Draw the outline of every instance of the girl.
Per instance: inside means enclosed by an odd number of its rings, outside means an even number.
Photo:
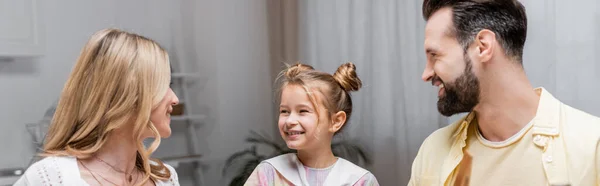
[[[264,186],[299,185],[319,186],[324,185],[330,186],[349,185],[361,186],[366,185],[378,185],[376,178],[368,171],[344,159],[337,157],[332,153],[331,144],[333,136],[344,127],[352,112],[352,102],[349,92],[358,90],[362,84],[355,71],[355,66],[351,63],[347,63],[340,66],[333,75],[315,70],[310,65],[297,64],[288,68],[282,72],[280,86],[280,112],[278,126],[281,135],[289,148],[297,150],[297,152],[278,156],[264,161],[257,166],[245,184],[249,186],[259,185]]]
[[[171,133],[170,125],[170,115],[173,105],[178,104],[178,98],[170,88],[170,64],[167,52],[155,42],[142,36],[114,29],[107,29],[96,32],[84,47],[65,85],[43,147],[45,158],[30,166],[22,177],[14,185],[33,185],[37,186],[60,185],[179,185],[177,175],[174,169],[158,160],[150,159],[150,155],[159,145],[161,137],[169,137]],[[155,139],[149,148],[144,147],[143,140],[150,137]]]

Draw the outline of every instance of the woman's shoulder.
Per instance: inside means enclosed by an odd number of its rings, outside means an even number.
[[[50,157],[45,157],[29,166],[25,172],[21,177],[14,185],[61,185],[65,184],[65,175],[72,175],[71,173],[78,170],[76,158],[67,156],[48,156]]]
[[[166,168],[170,171],[171,175],[169,180],[174,183],[179,183],[178,179],[178,175],[175,169],[175,168],[170,165],[166,164],[164,164]]]
[[[75,157],[67,156],[48,156],[34,163],[30,166],[27,169],[25,173],[34,173],[39,171],[46,172],[58,172],[58,174],[61,170],[70,169],[78,169],[77,164],[77,160]]]
[[[166,180],[160,181],[161,184],[159,185],[179,185],[178,175],[174,167],[165,163],[163,163],[163,164],[167,170],[168,169],[170,173],[170,176],[168,180]]]

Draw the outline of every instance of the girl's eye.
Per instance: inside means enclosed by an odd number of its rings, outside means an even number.
[[[300,113],[310,112],[308,110],[300,110]]]

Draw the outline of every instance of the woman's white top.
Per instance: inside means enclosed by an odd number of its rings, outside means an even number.
[[[67,156],[65,157],[53,156],[51,157],[47,157],[37,162],[30,166],[14,185],[15,186],[67,186],[71,186],[75,185],[82,186],[89,186],[89,184],[81,178],[80,172],[76,158]],[[166,164],[164,165],[171,171],[171,177],[167,180],[158,180],[156,183],[157,186],[179,186],[178,176],[173,167]]]

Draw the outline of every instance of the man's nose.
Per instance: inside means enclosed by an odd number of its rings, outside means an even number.
[[[428,67],[426,67],[423,72],[422,75],[422,80],[425,82],[431,81],[435,74],[432,68]]]

